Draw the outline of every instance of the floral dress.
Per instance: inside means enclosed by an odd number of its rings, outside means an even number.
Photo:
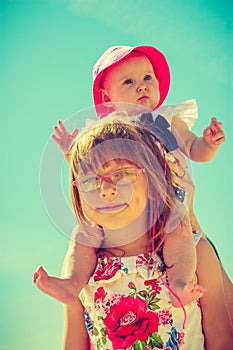
[[[152,259],[151,254],[143,254],[138,256],[122,257],[107,257],[99,258],[96,269],[88,284],[84,287],[79,296],[85,309],[85,317],[86,325],[92,344],[93,349],[136,350],[162,349],[167,350],[204,350],[204,338],[202,333],[200,308],[196,300],[182,308],[174,308],[171,304],[169,291],[167,287],[166,274],[157,255]]]

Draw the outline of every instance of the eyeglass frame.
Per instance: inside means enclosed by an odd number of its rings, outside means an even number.
[[[117,185],[121,180],[121,179],[117,182],[115,183],[111,178],[113,174],[121,171],[128,170],[134,170],[136,176],[134,181],[130,181],[127,183],[134,183],[137,181],[139,173],[145,173],[146,171],[146,169],[144,168],[129,167],[125,168],[121,168],[113,171],[113,172],[103,175],[98,174],[94,175],[95,177],[95,184],[98,180],[99,178],[100,182],[100,183],[92,189],[88,190],[82,190],[80,187],[80,180],[74,180],[72,183],[72,185],[78,187],[80,192],[86,192],[84,193],[90,192],[94,190],[98,190],[101,188],[103,181],[107,181],[106,180],[114,185]],[[87,176],[82,178],[84,178],[84,179],[89,177]],[[118,184],[121,185],[125,185],[125,183],[123,184]]]

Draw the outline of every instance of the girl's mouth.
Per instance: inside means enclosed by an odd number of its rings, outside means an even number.
[[[111,213],[116,213],[124,209],[128,206],[127,203],[122,203],[124,204],[120,204],[110,205],[110,204],[100,208],[101,207],[97,208],[95,209],[100,212]]]

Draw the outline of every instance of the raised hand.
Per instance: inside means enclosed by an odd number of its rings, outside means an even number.
[[[54,129],[56,133],[56,135],[54,134],[52,135],[52,139],[53,139],[55,143],[57,143],[59,147],[66,157],[68,155],[70,147],[73,141],[77,135],[78,133],[78,129],[76,128],[73,130],[71,134],[67,132],[67,131],[65,127],[62,122],[62,121],[59,120],[58,122],[58,126],[54,126]]]
[[[225,137],[224,133],[222,129],[222,123],[217,121],[217,119],[216,118],[212,118],[211,121],[210,126],[204,130],[203,135],[203,137],[206,143],[211,147],[215,147],[220,145],[225,141]]]

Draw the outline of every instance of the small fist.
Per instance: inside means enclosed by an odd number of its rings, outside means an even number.
[[[212,118],[211,121],[210,126],[204,130],[203,135],[203,137],[205,141],[209,146],[214,147],[221,145],[225,140],[225,136],[223,131],[222,128],[222,123],[218,121],[217,120],[216,118]]]

